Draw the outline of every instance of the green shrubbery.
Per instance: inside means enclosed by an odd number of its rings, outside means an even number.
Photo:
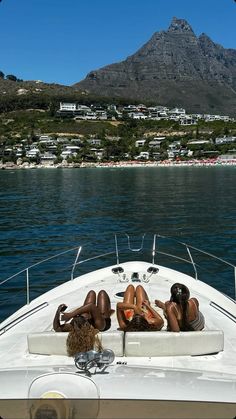
[[[236,135],[236,122],[229,122],[217,121],[208,123],[201,121],[197,125],[189,126],[180,126],[177,122],[173,121],[133,120],[128,118],[127,120],[118,122],[108,121],[86,121],[82,120],[76,121],[69,118],[64,119],[57,116],[52,116],[52,109],[24,110],[7,112],[0,114],[0,149],[3,160],[7,160],[16,161],[15,154],[4,156],[4,150],[9,147],[19,144],[23,141],[25,146],[30,145],[38,139],[40,135],[45,134],[49,135],[53,138],[57,138],[60,135],[69,138],[82,138],[84,142],[83,146],[77,157],[70,158],[72,162],[80,162],[84,160],[95,161],[96,159],[88,144],[85,140],[92,137],[101,139],[101,147],[104,151],[103,160],[123,160],[129,158],[133,158],[141,151],[150,151],[150,158],[152,158],[154,150],[149,148],[148,144],[151,139],[158,135],[166,137],[158,150],[161,159],[166,158],[169,144],[176,140],[180,141],[182,147],[186,147],[194,152],[194,156],[204,157],[204,153],[209,151],[211,156],[227,153],[234,148],[234,144],[215,145],[213,140],[217,137],[227,135]],[[187,144],[190,139],[212,139],[211,143],[206,144],[190,145]],[[146,138],[146,143],[142,149],[135,148],[135,140]],[[57,162],[60,162],[60,154],[62,150],[62,144],[58,144],[56,153],[57,158]],[[44,153],[45,147],[40,144],[40,151]]]

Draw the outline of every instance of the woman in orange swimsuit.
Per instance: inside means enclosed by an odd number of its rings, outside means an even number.
[[[160,329],[164,326],[164,322],[160,315],[151,307],[147,294],[143,287],[140,285],[137,286],[136,290],[131,283],[127,288],[124,294],[124,298],[122,302],[117,303],[117,317],[119,325],[121,330],[128,331],[162,330]]]

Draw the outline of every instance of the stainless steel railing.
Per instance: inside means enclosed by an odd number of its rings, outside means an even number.
[[[137,246],[131,245],[131,237],[126,233],[123,235],[119,234],[115,234],[115,247],[113,251],[106,252],[81,260],[82,246],[78,246],[62,252],[35,263],[11,276],[1,281],[0,282],[0,287],[21,274],[25,274],[26,280],[26,304],[30,304],[30,289],[31,285],[30,274],[33,269],[37,266],[42,265],[49,261],[74,251],[76,251],[76,256],[74,262],[67,267],[71,270],[70,279],[73,280],[75,270],[79,265],[91,262],[92,261],[114,255],[114,264],[119,265],[123,254],[131,253],[140,254],[146,249],[145,246],[146,235],[143,233],[141,240],[141,245]],[[150,260],[153,265],[158,264],[158,256],[161,255],[192,265],[195,279],[198,280],[198,268],[202,268],[200,264],[196,263],[193,256],[193,251],[216,260],[228,266],[233,269],[234,277],[234,295],[236,300],[235,289],[236,291],[236,266],[229,262],[208,252],[204,251],[185,243],[170,237],[158,234],[154,234],[151,239],[149,253],[150,251]],[[189,259],[174,254],[160,250],[158,246],[161,240],[169,240],[175,244],[183,246],[186,250]],[[124,241],[119,246],[119,241],[120,235]]]

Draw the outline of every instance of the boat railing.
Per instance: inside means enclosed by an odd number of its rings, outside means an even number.
[[[191,262],[194,266],[194,270],[196,274],[196,280],[197,278],[197,273],[194,261],[193,260],[192,255],[190,251],[190,249],[194,250],[202,254],[206,255],[223,263],[235,269],[236,271],[236,266],[233,264],[213,254],[202,250],[198,248],[185,243],[174,239],[170,237],[157,234],[153,236],[156,236],[156,240],[158,238],[162,238],[171,240],[175,242],[184,246],[185,246],[186,249],[189,255]]]
[[[204,270],[200,264],[196,262],[193,255],[193,251],[205,256],[209,257],[214,260],[226,265],[231,268],[232,268],[234,276],[234,297],[236,300],[236,266],[233,264],[209,252],[205,251],[193,246],[170,237],[158,234],[153,234],[151,254],[152,256],[152,265],[158,263],[157,259],[159,255],[167,256],[167,257],[183,262],[192,266],[193,268],[195,280],[199,280],[199,269]],[[124,235],[127,241],[126,246],[119,247],[118,240],[118,234],[115,234],[115,245],[116,263],[118,266],[121,262],[121,254],[125,251],[129,251],[133,253],[141,253],[144,249],[144,245],[146,233],[141,236],[141,242],[138,242],[138,246],[131,245],[131,239],[129,234],[125,233]],[[176,244],[183,246],[186,250],[187,256],[188,254],[188,259],[179,256],[175,254],[170,253],[159,250],[158,245],[160,239],[169,240]],[[79,261],[77,257],[73,269],[77,266],[85,262],[88,262],[96,258],[101,258],[99,257],[113,254],[113,252],[105,254]]]
[[[84,251],[85,246],[78,246],[49,257],[41,261],[35,263],[11,276],[4,280],[0,281],[0,286],[4,285],[18,276],[23,274],[25,276],[26,300],[27,305],[31,302],[30,293],[32,284],[30,275],[33,269],[54,259],[65,255],[71,252],[77,252],[73,263],[68,264],[67,268],[70,272],[70,277],[67,277],[67,280],[74,280],[75,276],[75,270],[79,268],[82,264],[91,264],[92,261],[96,263],[97,259],[103,259],[107,257],[114,257],[113,262],[109,265],[119,265],[124,255],[131,252],[135,256],[135,260],[137,260],[137,255],[146,251],[146,237],[145,233],[141,238],[141,244],[139,240],[138,245],[131,244],[131,238],[126,232],[123,236],[124,239],[120,245],[118,238],[120,235],[115,234],[115,247],[114,251],[106,251],[97,255],[91,256],[82,260],[81,257],[82,250]],[[202,267],[195,259],[194,252],[214,259],[221,263],[223,263],[233,269],[234,273],[234,283],[233,288],[234,294],[234,298],[236,298],[235,292],[236,286],[236,266],[229,262],[208,252],[202,250],[190,245],[170,237],[157,234],[153,235],[147,239],[148,247],[148,261],[154,265],[157,264],[161,264],[159,258],[162,256],[172,259],[180,263],[184,263],[192,266],[194,273],[194,277],[197,281],[199,278],[199,271]],[[168,252],[160,248],[160,242],[163,240],[170,240],[175,244],[182,245],[185,249],[188,257],[183,257],[175,253]],[[49,285],[48,288],[50,288],[50,281],[47,281]],[[26,303],[23,300],[22,305]],[[98,268],[96,266],[92,268]],[[200,279],[206,282],[204,279]]]
[[[56,254],[35,263],[21,270],[7,278],[1,281],[0,282],[0,287],[8,283],[14,279],[23,275],[25,278],[25,285],[26,301],[21,305],[25,304],[30,304],[31,299],[30,296],[30,290],[32,285],[31,278],[30,274],[32,273],[33,269],[42,265],[43,265],[52,260],[65,255],[72,252],[76,251],[76,255],[75,260],[73,264],[69,264],[65,269],[71,270],[70,279],[73,280],[74,278],[74,274],[75,268],[79,265],[98,259],[104,258],[111,255],[115,255],[115,251],[110,252],[106,252],[83,260],[78,261],[82,248],[82,246],[78,246]]]
[[[155,252],[155,255],[159,253],[160,254],[164,254],[167,256],[176,258],[186,262],[192,264],[194,271],[196,281],[198,278],[198,272],[197,268],[203,269],[202,268],[202,266],[195,262],[191,251],[195,251],[199,254],[204,255],[229,267],[232,268],[233,272],[234,280],[234,298],[236,301],[236,266],[230,262],[209,252],[200,249],[196,247],[192,246],[188,244],[169,237],[157,234],[158,235],[154,235],[154,240],[155,244],[158,238],[171,240],[185,247],[188,254],[190,260],[184,259],[174,255],[163,252],[158,252],[160,251]],[[153,259],[153,264],[154,262],[154,257]]]
[[[29,266],[28,267],[21,270],[7,278],[1,281],[0,282],[0,286],[1,286],[9,282],[15,278],[20,276],[21,274],[25,274],[26,282],[26,303],[29,304],[30,302],[30,273],[32,269],[40,265],[42,265],[51,260],[52,260],[76,250],[77,250],[77,258],[80,253],[81,249],[81,246],[77,247],[75,247],[59,253],[55,255],[46,258]],[[72,272],[74,269],[74,267],[72,267]]]

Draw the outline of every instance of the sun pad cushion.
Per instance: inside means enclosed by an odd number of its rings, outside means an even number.
[[[224,338],[223,331],[218,330],[212,331],[206,330],[208,331],[178,332],[179,333],[163,331],[158,332],[127,332],[125,335],[125,356],[170,356],[199,355],[215,353],[223,350],[224,344]]]
[[[66,342],[68,333],[64,332],[59,332],[49,331],[51,332],[32,333],[28,335],[28,349],[29,353],[33,354],[50,355],[67,355]],[[104,349],[109,349],[113,350],[116,356],[123,356],[123,331],[106,331],[108,332],[99,333],[98,335]]]
[[[98,335],[104,349],[112,349],[116,356],[129,356],[133,357],[138,356],[150,357],[165,356],[205,355],[222,351],[224,346],[224,337],[223,332],[218,330],[214,331],[210,330],[195,332],[178,332],[178,333],[162,331],[158,332],[125,332],[118,331],[106,331]],[[28,335],[28,351],[33,354],[50,355],[67,355],[66,344],[68,333],[58,332],[51,331],[51,332],[32,333]]]

